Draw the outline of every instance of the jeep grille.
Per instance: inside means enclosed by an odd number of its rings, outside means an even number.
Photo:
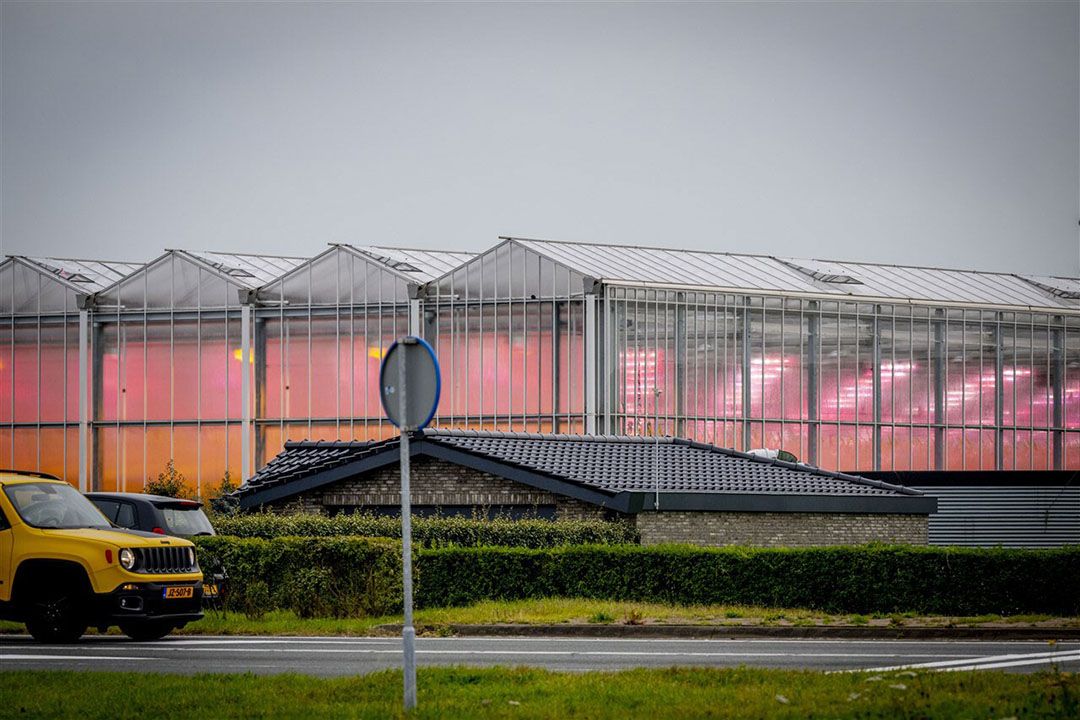
[[[195,571],[197,566],[192,564],[189,560],[189,547],[152,547],[150,548],[133,548],[137,559],[134,568],[135,572],[150,574],[186,573]]]

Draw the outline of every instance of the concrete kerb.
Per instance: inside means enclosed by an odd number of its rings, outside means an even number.
[[[697,625],[600,625],[566,624],[546,625],[524,624],[496,624],[474,625],[449,624],[416,626],[418,634],[472,637],[509,636],[524,637],[625,638],[680,638],[713,639],[748,638],[795,639],[837,639],[974,640],[997,641],[1015,640],[1060,641],[1080,640],[1080,628],[1019,627],[898,627],[836,626],[719,626]],[[378,625],[375,630],[390,633],[401,633],[400,624]]]

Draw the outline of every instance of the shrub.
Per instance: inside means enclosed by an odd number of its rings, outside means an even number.
[[[207,511],[224,517],[235,515],[238,511],[238,501],[232,494],[239,486],[233,482],[230,470],[225,470],[220,483],[217,488],[211,489],[203,500],[204,507]]]
[[[447,548],[424,550],[418,554],[417,605],[431,607],[469,604],[482,600],[510,600],[560,596],[680,604],[715,604],[805,608],[840,613],[908,612],[951,615],[1042,613],[1071,616],[1080,613],[1080,547],[1044,550],[973,549],[906,546],[869,546],[785,549],[703,548],[687,546],[591,546],[538,549],[514,548]]]
[[[191,491],[187,485],[185,475],[175,467],[174,459],[169,459],[166,463],[165,469],[154,479],[148,478],[143,489],[144,493],[177,498],[191,498]]]
[[[348,537],[320,538],[283,537],[271,539],[239,538],[217,536],[197,538],[200,565],[206,569],[221,564],[229,571],[228,590],[224,599],[226,609],[243,613],[254,618],[271,609],[292,609],[301,617],[359,617],[400,612],[402,600],[402,582],[400,544],[387,539]]]
[[[505,546],[539,548],[567,545],[637,543],[639,539],[636,529],[628,523],[578,520],[515,520],[505,519],[485,520],[454,517],[430,518],[414,517],[412,523],[413,540],[418,547],[477,546]],[[330,517],[316,514],[297,514],[285,515],[261,513],[214,518],[215,528],[220,535],[267,538],[283,536],[327,537],[332,536],[355,536],[400,538],[400,518],[364,514],[344,514]]]

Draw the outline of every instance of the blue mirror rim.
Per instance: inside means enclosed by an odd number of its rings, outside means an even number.
[[[435,352],[431,345],[422,338],[415,336],[406,336],[393,342],[384,355],[379,374],[380,398],[386,416],[394,426],[400,428],[399,424],[393,420],[391,413],[387,409],[381,388],[385,386],[385,376],[388,364],[387,360],[392,357],[392,351],[404,340],[409,339],[414,340],[427,351],[432,360],[435,374],[435,394],[431,409],[425,420],[414,429],[419,430],[425,428],[433,418],[436,413],[441,395],[441,369]]]

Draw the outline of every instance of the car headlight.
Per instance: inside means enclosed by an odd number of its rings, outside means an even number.
[[[189,547],[187,550],[188,554],[189,567],[196,568],[196,557],[195,553],[194,548]]]
[[[122,548],[119,553],[119,560],[120,564],[124,569],[131,570],[135,564],[135,556],[132,550],[127,548]]]

